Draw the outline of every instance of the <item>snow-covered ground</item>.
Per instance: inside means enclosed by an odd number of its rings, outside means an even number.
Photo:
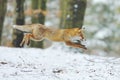
[[[53,48],[53,47],[46,49],[42,50],[44,49],[26,48],[14,48],[0,47],[0,80],[120,80],[120,58],[109,57],[102,57],[89,55],[77,53],[70,52],[66,52],[62,50],[59,48]]]

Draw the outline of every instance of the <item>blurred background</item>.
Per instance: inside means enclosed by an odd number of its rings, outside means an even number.
[[[23,32],[15,30],[13,30],[12,25],[16,24],[20,25],[38,23],[44,24],[49,27],[56,28],[75,28],[73,27],[85,28],[84,32],[86,40],[85,43],[86,47],[87,45],[88,50],[84,51],[84,53],[92,55],[107,56],[112,56],[119,57],[120,55],[120,18],[119,20],[120,14],[120,0],[0,0],[0,40],[1,46],[14,47],[20,47],[19,45],[23,37]],[[32,40],[30,47],[39,48],[47,48],[51,46],[51,42],[46,40],[45,40],[41,42],[33,42]],[[61,47],[66,48],[68,48],[68,51],[74,51],[74,52],[78,51],[82,52],[82,50],[80,49],[70,48],[63,46]],[[60,44],[55,47],[57,47],[63,44]]]

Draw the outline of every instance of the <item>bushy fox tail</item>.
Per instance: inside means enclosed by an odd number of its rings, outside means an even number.
[[[24,32],[32,32],[32,27],[29,25],[13,25],[13,28]]]

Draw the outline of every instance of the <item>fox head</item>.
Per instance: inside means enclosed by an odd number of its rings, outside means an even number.
[[[74,33],[72,34],[78,37],[80,37],[81,41],[82,40],[84,39],[83,30],[79,28],[74,28],[73,31]]]

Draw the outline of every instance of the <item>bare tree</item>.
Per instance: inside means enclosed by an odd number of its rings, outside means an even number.
[[[85,11],[86,7],[86,5],[87,1],[85,0],[61,0],[61,17],[60,28],[80,28],[81,29],[83,24]],[[69,50],[76,52],[80,52],[81,50],[77,48],[74,48],[70,47]]]
[[[86,6],[86,0],[61,0],[61,8],[62,14],[60,27],[63,28],[73,28],[77,27],[82,28],[83,23],[84,19],[84,17]]]
[[[36,9],[41,10],[45,11],[46,9],[46,4],[47,0],[32,0],[32,6],[33,10],[38,10]],[[33,23],[37,23],[44,24],[45,19],[45,15],[42,13],[38,13],[38,14],[32,17],[32,21]],[[35,42],[31,41],[31,47],[43,48],[43,41],[39,42]]]
[[[4,20],[6,9],[7,5],[6,7],[7,1],[8,0],[0,0],[0,46],[1,44],[1,38],[3,26]]]
[[[24,23],[24,1],[26,0],[16,0],[16,5],[17,3],[16,9],[16,13],[17,15],[16,20],[16,24],[19,25],[23,25]],[[23,32],[16,30],[14,30],[13,33],[13,45],[16,47],[22,47],[24,46],[20,46],[20,44],[22,40],[24,35]]]

